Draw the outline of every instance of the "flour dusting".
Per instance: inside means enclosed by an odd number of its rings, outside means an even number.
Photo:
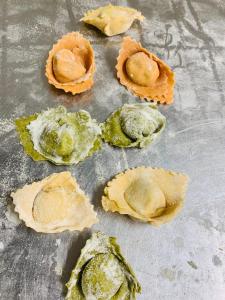
[[[55,244],[57,248],[54,256],[52,260],[55,265],[54,271],[58,276],[62,276],[64,263],[65,263],[65,253],[67,248],[67,244],[60,239],[56,239]]]
[[[7,133],[14,129],[15,127],[13,119],[12,118],[10,119],[4,119],[0,120],[0,135]]]
[[[3,242],[0,242],[0,251],[4,249],[4,245]]]
[[[6,210],[5,215],[8,220],[9,221],[15,225],[17,226],[22,222],[19,218],[18,213],[15,212],[13,203],[11,203],[7,205],[7,212]]]

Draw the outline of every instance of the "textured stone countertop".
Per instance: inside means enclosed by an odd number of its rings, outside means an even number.
[[[225,21],[225,5],[223,0],[181,0],[111,1],[115,4],[127,5],[139,9],[146,18],[143,24],[135,23],[127,34],[140,41],[144,46],[165,60],[172,67],[176,74],[175,102],[169,106],[160,106],[160,110],[167,118],[167,127],[159,140],[150,148],[141,150],[135,149],[124,150],[113,148],[105,144],[102,150],[78,165],[70,167],[58,167],[48,163],[36,163],[24,154],[13,125],[13,119],[63,104],[72,112],[83,108],[101,123],[117,107],[125,103],[138,103],[139,99],[131,95],[124,87],[119,84],[115,76],[115,63],[123,35],[107,38],[94,29],[78,21],[86,10],[105,4],[109,1],[55,0],[1,0],[0,5],[1,34],[0,53],[1,67],[0,108],[0,299],[49,300],[63,299],[65,292],[64,286],[86,240],[94,230],[101,230],[110,235],[116,236],[124,254],[133,267],[143,289],[140,300],[225,300],[225,98],[224,94],[225,66],[225,40],[224,35]],[[140,165],[150,165],[187,173],[191,178],[184,209],[175,220],[158,228],[130,220],[128,217],[104,212],[100,204],[104,184],[115,175],[125,169]],[[11,211],[10,192],[27,183],[44,178],[53,172],[69,169],[92,200],[101,221],[91,229],[80,233],[39,234],[20,223]],[[52,44],[69,31],[79,31],[89,39],[94,47],[97,67],[94,88],[76,97],[54,88],[48,84],[44,74],[45,62]]]

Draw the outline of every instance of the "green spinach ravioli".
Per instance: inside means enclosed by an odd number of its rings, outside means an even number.
[[[136,299],[136,293],[141,293],[141,288],[131,268],[125,260],[121,253],[120,248],[114,237],[109,237],[101,232],[95,232],[92,236],[86,243],[85,247],[82,249],[81,254],[73,271],[72,272],[70,280],[66,285],[68,289],[66,300],[86,300],[90,299],[95,300],[132,300]]]
[[[101,130],[96,121],[91,118],[90,114],[86,111],[82,110],[72,113],[68,113],[65,107],[59,106],[60,107],[50,109],[41,113],[16,120],[16,127],[20,137],[21,142],[27,154],[31,156],[35,160],[48,160],[58,165],[68,165],[75,164],[83,160],[88,156],[92,155],[96,151],[101,148]]]
[[[140,104],[126,104],[124,105],[113,113],[109,117],[101,126],[102,130],[102,137],[104,141],[114,146],[121,147],[137,147],[141,148],[145,147],[154,141],[161,133],[165,127],[166,119],[158,110],[156,104],[148,103],[142,103]]]

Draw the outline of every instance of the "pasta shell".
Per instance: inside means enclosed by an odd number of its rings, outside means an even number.
[[[94,51],[89,41],[82,36],[79,32],[71,32],[61,38],[53,47],[49,53],[49,56],[46,63],[46,70],[45,74],[48,79],[48,82],[53,85],[57,88],[62,89],[66,92],[70,92],[74,95],[85,91],[90,89],[93,85],[93,76],[95,69]],[[72,70],[76,69],[79,65],[81,70],[79,74],[81,77],[79,78],[75,77],[76,79],[72,81],[65,82],[65,80],[59,81],[59,78],[65,78],[65,74],[67,71],[71,75],[67,77],[72,79],[71,74]],[[57,60],[56,64],[60,65],[61,71],[63,67],[62,75],[56,78],[56,75],[53,68],[55,59]],[[74,69],[73,67],[71,71],[71,64],[74,64]],[[68,62],[69,58],[72,60]],[[57,59],[57,53],[59,57]],[[85,74],[83,71],[85,68]],[[71,59],[74,57],[74,60]],[[64,53],[61,52],[64,51]]]
[[[141,287],[130,265],[126,261],[114,237],[110,237],[101,232],[94,232],[82,250],[75,267],[73,270],[69,281],[66,285],[68,289],[66,300],[78,300],[93,299],[104,300],[108,299],[115,300],[117,299],[136,300],[136,293],[141,293]]]
[[[170,221],[179,213],[183,206],[185,193],[187,186],[188,178],[186,175],[167,170],[148,167],[140,167],[128,170],[123,173],[118,174],[113,180],[109,182],[105,188],[103,197],[102,198],[102,204],[105,211],[119,212],[121,214],[126,214],[136,219],[155,225],[160,225]]]
[[[71,176],[70,172],[62,172],[60,173],[55,173],[40,181],[27,185],[11,194],[15,207],[15,211],[18,212],[20,219],[24,221],[27,227],[31,228],[38,232],[51,233],[61,232],[67,230],[71,231],[76,230],[82,231],[85,228],[89,228],[98,221],[92,205],[90,203],[88,198],[80,188],[75,179]]]
[[[38,114],[20,118],[15,121],[17,131],[22,145],[23,145],[25,152],[35,160],[48,160],[57,165],[68,165],[75,164],[83,160],[101,148],[101,130],[96,121],[91,118],[90,114],[86,111],[82,110],[73,113],[69,113],[64,106],[59,106],[55,108],[49,109]]]
[[[104,7],[100,7],[95,10],[91,10],[87,12],[81,20],[88,24],[92,25],[96,27],[106,35],[108,36],[112,36],[126,32],[130,28],[132,24],[135,19],[142,21],[144,18],[140,12],[135,9],[127,7],[115,6],[110,4]]]
[[[142,148],[147,146],[153,142],[156,138],[160,136],[165,127],[166,119],[157,109],[157,105],[153,103],[140,103],[138,104],[125,104],[110,115],[106,121],[101,125],[102,131],[102,137],[104,141],[114,146],[121,147],[138,147]]]
[[[156,101],[162,103],[169,104],[173,102],[173,93],[175,81],[174,78],[174,73],[166,63],[157,57],[157,56],[141,46],[141,44],[129,37],[124,37],[117,61],[116,69],[117,71],[117,76],[121,84],[123,85],[135,95],[139,97],[148,101]],[[149,84],[145,86],[144,81],[145,83],[144,77],[149,78]],[[137,80],[136,76],[139,76],[139,80]],[[128,74],[129,70],[132,73]],[[140,73],[143,77],[141,79]],[[138,53],[139,57],[136,57]],[[133,60],[129,63],[131,59]]]

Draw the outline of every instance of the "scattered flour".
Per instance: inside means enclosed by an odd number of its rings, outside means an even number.
[[[65,255],[66,247],[67,247],[66,243],[61,243],[61,239],[56,239],[55,244],[57,246],[55,255],[54,256],[52,260],[55,265],[55,273],[59,276],[61,276],[63,272],[63,267],[65,260]]]
[[[61,239],[56,239],[56,241],[55,242],[58,247],[59,247],[61,243]]]
[[[122,147],[122,151],[120,152],[122,152],[122,156],[124,163],[125,169],[129,169],[129,166],[126,153],[124,149]]]
[[[12,147],[14,147],[14,141],[16,141],[16,134],[14,122],[14,115],[8,119],[0,119],[0,136],[1,142],[0,147],[1,151],[4,156],[4,165],[2,166],[0,180],[0,184],[1,196],[5,202],[6,195],[13,189],[13,185],[16,177],[19,181],[19,179],[23,179],[24,171],[20,168],[22,168],[25,161],[26,157],[24,159],[24,153],[19,151],[15,151],[15,153],[12,151]],[[6,145],[10,145],[11,149],[6,149]],[[11,176],[13,172],[14,176]],[[15,166],[16,163],[16,168]]]
[[[4,245],[3,242],[0,242],[0,251],[4,249]]]
[[[13,119],[4,119],[0,120],[0,135],[6,133],[7,133],[14,129],[15,127]]]
[[[62,274],[62,270],[63,270],[61,265],[57,264],[55,268],[55,271],[58,276],[61,276]]]

